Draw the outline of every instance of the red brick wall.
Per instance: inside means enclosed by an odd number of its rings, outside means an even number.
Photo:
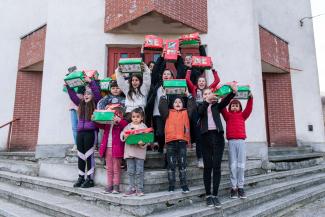
[[[267,113],[267,118],[270,144],[273,146],[282,145],[296,145],[296,135],[294,113],[293,106],[292,93],[290,73],[263,73],[263,79],[265,82],[266,103],[267,107],[266,111]]]
[[[12,150],[23,150],[28,151],[35,150],[38,137],[39,119],[41,100],[42,76],[42,71],[32,72],[28,72],[19,70],[40,62],[44,60],[46,29],[46,25],[44,27],[32,33],[21,40],[18,68],[16,87],[14,110],[13,118],[21,118],[13,124],[11,141],[10,145]]]
[[[143,0],[139,1],[133,0],[106,0],[105,11],[105,32],[109,32],[111,30],[124,24],[137,18],[150,12],[155,11],[163,15],[178,21],[203,32],[207,32],[207,0],[177,0],[179,1],[171,0]]]
[[[26,67],[30,66],[43,60],[44,60],[45,44],[46,30],[46,26],[44,26],[44,27],[29,35],[25,37],[21,40],[20,51],[19,61],[18,65],[18,69],[20,70]]]
[[[282,39],[278,37],[269,31],[262,27],[259,28],[261,51],[261,57],[262,61],[263,61],[281,69],[285,71],[290,72],[289,67],[290,69],[289,58],[288,43]]]

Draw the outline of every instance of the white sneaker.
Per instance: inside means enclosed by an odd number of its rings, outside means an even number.
[[[197,164],[198,168],[204,168],[204,165],[203,160],[201,157],[199,160],[198,158]]]

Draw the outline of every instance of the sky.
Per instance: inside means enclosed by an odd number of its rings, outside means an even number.
[[[324,14],[324,15],[317,17],[313,18],[313,21],[314,33],[316,50],[317,60],[319,78],[320,86],[320,90],[325,96],[325,13],[325,0],[311,0],[312,12],[313,16],[320,14]]]

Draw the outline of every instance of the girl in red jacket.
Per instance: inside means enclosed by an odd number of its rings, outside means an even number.
[[[245,142],[246,137],[245,126],[245,122],[250,115],[252,111],[253,103],[253,99],[252,94],[250,94],[246,107],[243,111],[240,101],[235,99],[230,102],[229,107],[222,110],[222,114],[226,122],[226,137],[228,141],[229,147],[229,158],[230,176],[232,187],[230,193],[230,198],[246,198],[246,195],[244,191],[244,177],[246,157]]]

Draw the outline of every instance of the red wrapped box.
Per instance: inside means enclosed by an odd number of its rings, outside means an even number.
[[[177,40],[165,40],[165,44],[164,51],[165,49],[164,56],[165,61],[170,62],[176,62],[177,60],[179,48],[179,41]]]
[[[145,38],[144,49],[147,50],[151,50],[162,51],[163,49],[163,39],[158,37],[154,35],[146,35]]]
[[[180,40],[180,46],[183,47],[192,47],[196,48],[199,47],[200,43],[200,37],[198,32],[197,32],[190,34],[182,35],[179,40]]]
[[[92,79],[98,78],[98,76],[99,74],[97,70],[84,70],[84,72],[86,75],[88,77]]]
[[[192,56],[192,67],[197,68],[205,69],[209,69],[213,66],[212,65],[211,57],[205,56]]]

